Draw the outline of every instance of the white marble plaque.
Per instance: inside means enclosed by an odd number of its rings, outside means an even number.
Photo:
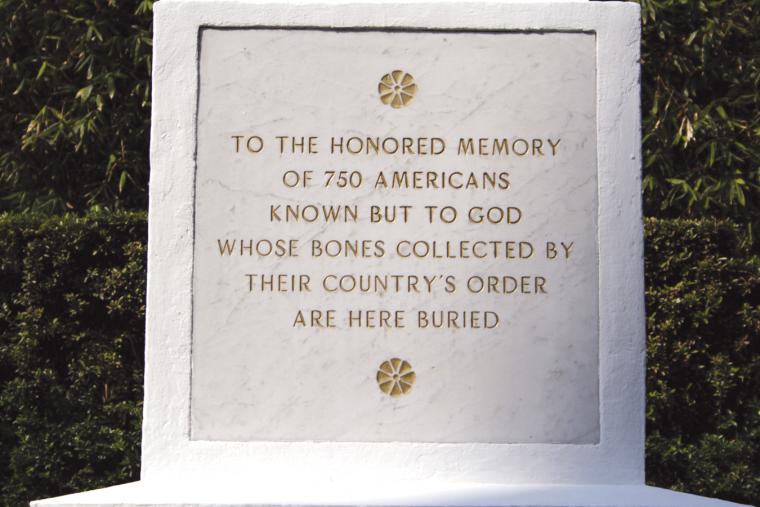
[[[593,444],[599,442],[599,351],[595,35],[586,33],[375,31],[275,29],[202,29],[200,49],[193,287],[191,434],[192,440]]]

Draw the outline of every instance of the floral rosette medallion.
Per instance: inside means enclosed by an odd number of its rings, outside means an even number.
[[[382,363],[379,368],[376,377],[380,390],[392,397],[397,397],[408,393],[411,389],[416,379],[416,375],[411,366],[407,361],[397,358],[393,358]]]
[[[397,109],[406,106],[411,102],[415,95],[417,90],[417,86],[412,75],[401,70],[395,70],[382,77],[378,86],[378,91],[380,95],[380,100],[385,104]]]

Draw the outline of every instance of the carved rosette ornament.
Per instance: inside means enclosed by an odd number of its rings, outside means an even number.
[[[410,392],[416,379],[416,375],[411,366],[407,361],[397,358],[393,358],[382,363],[379,367],[376,378],[380,389],[385,393],[393,397],[397,397]]]
[[[406,106],[411,102],[415,95],[417,90],[417,86],[412,75],[401,70],[395,70],[390,73],[382,77],[378,86],[378,91],[380,95],[380,100],[385,104],[397,109]]]

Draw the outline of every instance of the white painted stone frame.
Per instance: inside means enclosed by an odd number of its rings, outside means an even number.
[[[260,3],[242,0],[160,0],[155,9],[147,309],[145,395],[143,431],[142,476],[144,480],[187,478],[242,480],[256,476],[261,480],[308,478],[318,481],[400,480],[493,483],[551,483],[642,484],[644,479],[645,332],[640,168],[639,5],[625,2],[501,3],[492,2],[474,3]],[[199,27],[218,27],[337,27],[343,28],[485,30],[559,30],[595,32],[597,48],[597,130],[599,205],[600,443],[595,445],[493,444],[212,442],[189,440],[195,149]]]

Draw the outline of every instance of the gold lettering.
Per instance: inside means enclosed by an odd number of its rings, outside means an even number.
[[[561,140],[562,139],[557,139],[555,143],[552,139],[547,139],[547,140],[551,147],[553,156],[556,156],[557,152],[557,148]]]
[[[466,310],[419,310],[417,313],[417,327],[423,329],[429,328],[434,329],[446,328],[451,329],[492,329],[498,326],[500,321],[499,315],[492,311]]]
[[[305,205],[284,205],[284,215],[281,214],[282,205],[276,205],[270,205],[270,222],[300,222],[313,223],[318,221],[326,223],[349,222],[358,222],[358,205],[315,205],[311,204]]]
[[[395,310],[393,311],[383,309],[379,310],[349,310],[348,315],[348,328],[366,328],[370,329],[377,328],[397,328],[401,329],[406,327],[404,322],[405,314],[404,310]]]
[[[457,152],[459,155],[463,154],[467,155],[467,154],[471,155],[475,153],[474,152],[473,139],[469,137],[466,141],[464,138],[460,138]]]
[[[327,310],[309,310],[308,313],[309,317],[308,324],[303,310],[298,310],[293,323],[293,327],[331,328],[335,328],[335,315],[336,311],[332,308]]]

